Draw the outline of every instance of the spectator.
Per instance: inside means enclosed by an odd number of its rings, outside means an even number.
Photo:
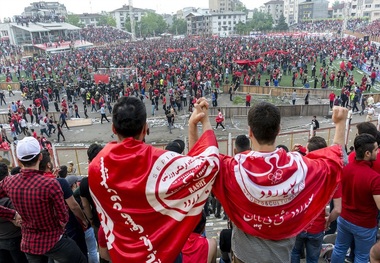
[[[16,225],[11,221],[7,219],[0,218],[0,261],[6,263],[4,262],[15,263],[28,263],[25,254],[20,250],[21,238],[21,232],[20,225]],[[8,174],[8,166],[4,163],[0,163],[0,181],[4,179]],[[0,205],[12,209],[14,209],[12,202],[8,197],[0,198]]]
[[[208,116],[208,102],[204,99],[199,99],[189,120],[189,125],[195,128],[193,136],[197,137],[197,123],[201,121],[204,133],[197,143],[190,139],[190,143],[193,147],[186,157],[167,151],[158,149],[142,143],[148,128],[146,122],[146,110],[140,99],[132,97],[123,97],[113,107],[113,130],[119,141],[108,144],[92,161],[89,168],[89,184],[97,209],[100,213],[103,227],[107,239],[110,255],[113,263],[124,262],[128,260],[135,262],[146,261],[149,257],[162,262],[173,262],[178,256],[187,238],[199,221],[201,211],[210,190],[218,168],[216,141]],[[168,168],[182,165],[185,160],[187,167],[178,174],[170,178],[170,188],[146,188],[146,185],[154,184],[156,171],[161,174]],[[143,231],[145,243],[141,241],[141,235],[137,235],[135,230],[124,226],[125,218],[119,216],[121,211],[137,227],[136,231]],[[170,206],[159,208],[156,198],[167,192],[171,197]],[[114,202],[106,197],[111,193],[106,189],[113,189],[112,197],[117,194],[119,200],[117,204],[121,210],[117,213],[112,207]],[[144,165],[137,164],[136,160],[147,160],[142,156],[150,156],[151,163],[144,161]],[[119,177],[124,169],[129,169],[131,177]],[[177,180],[190,173],[195,173],[196,181],[190,178]],[[191,199],[197,195],[196,201],[191,204],[184,204],[184,200]],[[125,202],[131,198],[139,202]],[[133,249],[134,253],[127,254],[123,251],[129,251]],[[107,177],[102,176],[106,167]],[[155,253],[150,252],[150,247],[154,249]],[[198,154],[202,154],[202,158],[199,158]],[[167,249],[169,243],[171,249]],[[160,166],[153,166],[155,163]],[[190,194],[188,189],[192,189]]]
[[[329,147],[314,152],[307,157],[292,152],[286,153],[283,149],[275,149],[275,140],[280,128],[280,113],[276,107],[268,103],[260,103],[251,108],[248,115],[249,133],[254,151],[238,154],[234,158],[221,155],[221,168],[213,187],[213,192],[222,204],[226,212],[234,223],[232,249],[236,262],[263,262],[270,258],[274,262],[289,262],[291,250],[295,240],[294,236],[303,230],[323,208],[336,188],[343,163],[343,150],[345,125],[347,110],[339,107],[333,109],[333,120],[336,124],[336,131],[333,143],[341,145]],[[276,163],[281,164],[281,168],[273,166],[271,158],[276,158]],[[295,178],[303,178],[298,186]],[[306,204],[309,206],[306,210],[300,208]],[[195,141],[196,138],[189,137],[189,141]],[[314,167],[305,171],[303,167]],[[310,199],[315,200],[309,203]],[[284,211],[282,215],[279,211]],[[289,163],[290,158],[293,162]],[[301,220],[297,220],[300,216]]]
[[[44,177],[38,169],[41,156],[40,153],[40,145],[36,139],[32,137],[26,137],[17,144],[16,154],[18,159],[24,167],[20,174],[10,177],[6,177],[0,184],[0,196],[3,197],[7,196],[11,199],[16,210],[6,209],[0,205],[0,215],[4,218],[13,219],[20,224],[22,216],[22,233],[21,250],[26,253],[27,258],[29,262],[41,262],[46,256],[58,261],[69,262],[86,262],[86,259],[74,242],[69,238],[63,235],[64,232],[63,227],[67,223],[68,217],[67,209],[64,203],[63,194],[59,183],[54,179]],[[30,196],[25,203],[23,196]],[[35,229],[40,229],[36,233]],[[56,213],[52,213],[53,209]]]

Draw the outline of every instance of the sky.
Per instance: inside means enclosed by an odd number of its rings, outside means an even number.
[[[129,0],[58,0],[59,3],[64,4],[68,12],[71,12],[76,14],[85,13],[100,13],[101,11],[105,11],[109,12],[121,7],[125,4],[128,5]],[[152,9],[161,14],[164,13],[169,14],[174,13],[184,7],[195,7],[208,8],[208,0],[138,0],[134,0],[133,3],[134,7]],[[7,1],[6,8],[0,8],[0,17],[2,21],[4,17],[12,17],[15,15],[19,15],[23,12],[25,7],[30,5],[33,2],[38,2],[38,0],[13,0],[11,4],[8,0],[0,0],[0,3]],[[270,0],[242,0],[248,9],[257,8]],[[52,2],[57,0],[46,0],[46,2]]]

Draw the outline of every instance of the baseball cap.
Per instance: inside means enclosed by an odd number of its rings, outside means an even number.
[[[40,152],[41,148],[39,142],[33,137],[26,137],[19,141],[18,140],[16,151],[17,158],[21,161],[29,161],[33,159],[36,155],[40,154]]]
[[[78,176],[73,175],[69,175],[65,178],[69,185],[71,186],[75,183],[79,181],[80,181],[78,177]]]
[[[178,139],[168,143],[168,144],[165,148],[165,150],[172,151],[177,153],[182,154],[185,148],[185,144],[183,140]]]

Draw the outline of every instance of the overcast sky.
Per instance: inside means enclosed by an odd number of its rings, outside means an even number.
[[[64,4],[69,12],[77,13],[95,13],[103,11],[112,11],[118,8],[122,7],[123,3],[128,5],[128,0],[58,0],[58,2]],[[208,8],[208,0],[137,0],[133,0],[134,7],[143,8],[148,8],[156,10],[157,13],[165,13],[170,14],[175,12],[184,7],[191,7],[189,6],[197,7]],[[38,0],[15,0],[11,1],[7,0],[0,0],[0,2],[7,2],[0,10],[0,17],[3,21],[3,17],[12,17],[15,15],[19,15],[23,12],[25,7],[30,5],[33,2],[38,2]],[[248,9],[252,9],[261,5],[270,0],[242,0]]]

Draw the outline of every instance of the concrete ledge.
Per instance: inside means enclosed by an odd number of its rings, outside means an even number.
[[[73,127],[88,126],[92,125],[92,119],[88,118],[88,119],[77,118],[79,119],[66,120],[67,123],[69,127]]]

